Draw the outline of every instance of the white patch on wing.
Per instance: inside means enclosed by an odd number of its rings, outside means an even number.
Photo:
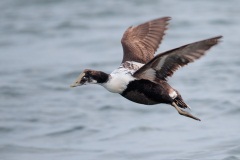
[[[169,96],[173,99],[174,99],[178,96],[177,95],[176,91],[172,90],[169,94]]]
[[[131,63],[132,63],[132,64],[137,66],[137,70],[138,69],[144,65],[145,64],[133,61],[127,61]]]
[[[143,66],[144,64],[138,62],[132,61],[127,61],[123,63],[122,63],[120,67],[118,68],[123,68],[127,69],[132,72],[134,71],[134,72]]]
[[[180,59],[182,62],[183,63],[187,62],[186,61],[186,59],[181,57]]]
[[[128,84],[135,79],[132,75],[135,70],[130,70],[126,68],[121,67],[115,70],[110,74],[110,78],[109,78],[108,82],[102,84],[102,86],[106,88],[109,91],[115,93],[121,93],[126,89]]]
[[[145,79],[147,79],[153,81],[155,80],[156,75],[156,71],[154,69],[150,68],[144,72],[142,77]]]
[[[168,56],[163,56],[159,63],[158,63],[156,67],[154,67],[156,70],[160,70],[163,65],[164,65],[165,61],[165,60],[167,57]]]

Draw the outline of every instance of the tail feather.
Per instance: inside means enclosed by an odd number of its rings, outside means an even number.
[[[184,109],[187,108],[191,109],[183,100],[181,96],[182,95],[178,95],[174,100],[175,103],[180,107]]]

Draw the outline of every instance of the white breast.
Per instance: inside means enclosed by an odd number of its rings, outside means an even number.
[[[110,75],[110,77],[107,83],[103,83],[102,86],[106,88],[109,91],[115,93],[121,93],[126,89],[128,84],[129,84],[129,82],[134,80],[135,79],[127,69],[123,68],[121,68],[114,70]]]
[[[113,71],[110,75],[110,77],[107,83],[103,83],[102,86],[106,88],[109,91],[115,93],[122,93],[127,87],[127,86],[129,83],[130,82],[136,79],[136,78],[131,75],[137,70],[136,69],[137,69],[141,67],[144,64],[138,63],[139,67],[135,67],[137,68],[135,69],[131,69],[125,68],[122,66],[121,66],[117,69]],[[138,62],[126,62],[128,63],[132,63],[133,65],[137,65],[137,63]]]

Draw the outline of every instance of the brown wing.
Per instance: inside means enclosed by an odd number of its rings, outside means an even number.
[[[125,32],[122,38],[121,42],[123,47],[123,51],[124,53],[122,62],[129,61],[133,61],[141,63],[146,63],[154,57],[154,54],[158,47],[164,35],[164,31],[166,30],[167,23],[170,19],[170,17],[163,17],[165,18],[161,18],[150,21],[142,24],[135,27],[129,27]]]
[[[140,79],[147,79],[151,81],[155,81],[155,79],[167,80],[167,77],[172,76],[175,71],[179,68],[186,65],[191,62],[196,61],[194,60],[198,59],[204,55],[208,49],[217,44],[222,36],[217,36],[219,37],[216,37],[200,41],[186,45],[183,46],[157,55],[156,57],[136,71],[133,76]]]

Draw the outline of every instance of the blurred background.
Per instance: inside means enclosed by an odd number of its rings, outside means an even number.
[[[239,83],[240,71],[240,18],[240,0],[195,0],[153,0],[149,1],[139,0],[125,0],[119,1],[107,0],[103,1],[95,0],[0,0],[0,7],[0,160],[7,160],[67,160],[95,160],[99,159],[110,160],[124,160],[128,159],[147,160],[157,160],[161,159],[176,160],[190,160],[194,159],[217,160],[236,160],[240,158],[240,112],[239,99],[240,87]],[[124,31],[130,26],[139,24],[162,16],[171,16],[172,19],[158,53],[189,43],[219,35],[223,35],[222,43],[212,48],[204,58],[179,70],[169,80],[171,85],[180,91],[184,99],[192,108],[192,113],[203,120],[199,122],[179,115],[173,107],[163,104],[152,106],[145,106],[131,102],[116,94],[110,93],[97,84],[70,89],[70,85],[81,72],[86,68],[105,71],[109,73],[119,66],[122,59],[122,47],[120,41]]]

